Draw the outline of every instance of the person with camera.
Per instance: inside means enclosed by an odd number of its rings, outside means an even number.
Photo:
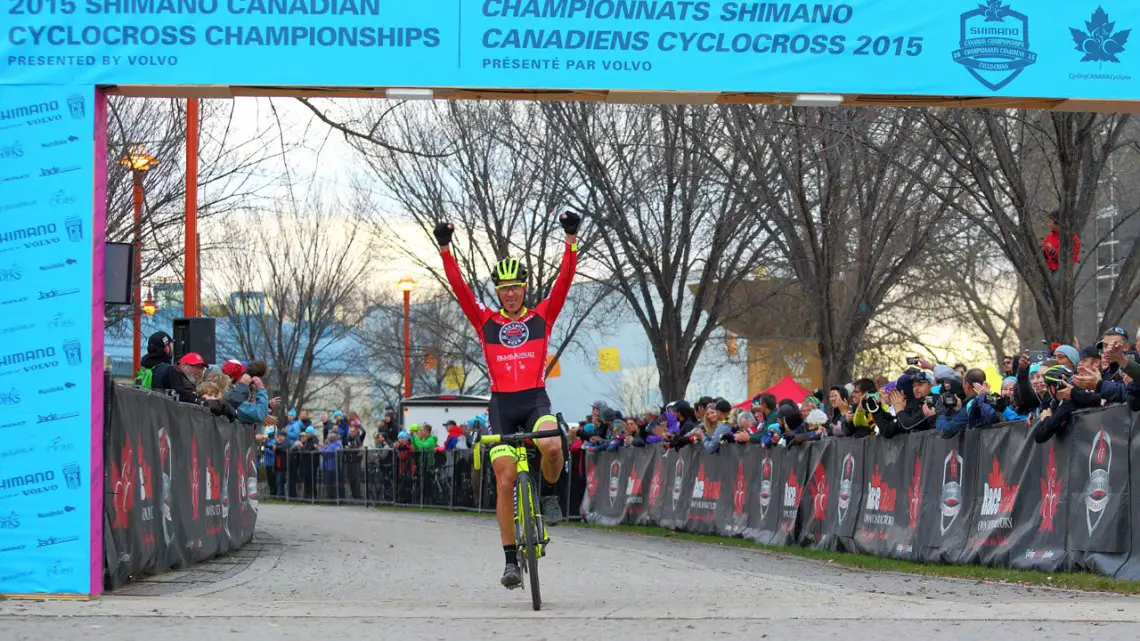
[[[880,435],[888,439],[901,434],[931,430],[935,428],[937,416],[934,399],[930,394],[935,380],[932,372],[912,367],[905,371],[896,384],[896,389],[885,398],[895,410],[895,417],[876,415]]]
[[[1073,381],[1074,375],[1071,369],[1062,365],[1055,365],[1048,368],[1043,374],[1044,379],[1052,404],[1041,411],[1037,421],[1031,431],[1034,441],[1038,443],[1046,442],[1055,435],[1064,432],[1074,410],[1100,406],[1102,402],[1100,395],[1095,392],[1076,387]]]
[[[935,429],[942,438],[954,438],[963,428],[980,429],[999,422],[998,414],[993,405],[997,399],[991,393],[984,371],[976,368],[967,370],[964,381],[959,382],[955,374],[952,379],[948,373],[938,379],[942,382],[940,404],[942,410],[936,420]]]
[[[1113,327],[1104,332],[1095,348],[1101,352],[1100,367],[1082,362],[1072,378],[1073,385],[1082,389],[1095,392],[1107,403],[1127,403],[1130,397],[1140,391],[1136,386],[1126,383],[1123,367],[1129,363],[1126,355],[1128,335],[1127,331],[1118,327]]]

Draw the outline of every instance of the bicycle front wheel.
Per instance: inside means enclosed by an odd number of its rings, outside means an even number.
[[[516,490],[518,499],[520,520],[519,525],[519,554],[523,557],[522,561],[529,578],[533,610],[538,611],[541,607],[541,598],[538,566],[539,546],[541,545],[536,514],[537,491],[533,481],[527,473],[523,472],[517,475]]]

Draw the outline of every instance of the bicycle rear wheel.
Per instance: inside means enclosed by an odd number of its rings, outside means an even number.
[[[538,553],[541,543],[535,509],[537,492],[533,481],[526,472],[518,474],[516,482],[516,489],[519,506],[520,521],[519,526],[519,553],[529,579],[533,610],[538,611],[541,607],[541,596],[538,569]]]

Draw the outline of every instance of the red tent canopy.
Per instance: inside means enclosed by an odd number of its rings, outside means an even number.
[[[812,393],[812,391],[803,387],[799,384],[790,376],[786,376],[775,385],[768,389],[761,392],[759,394],[772,393],[778,400],[787,399],[800,403]],[[750,407],[751,399],[747,399],[734,407],[739,408],[746,408]]]

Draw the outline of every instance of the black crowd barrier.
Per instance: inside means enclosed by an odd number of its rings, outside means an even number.
[[[105,580],[108,590],[120,587],[140,572],[151,574],[190,565],[241,547],[251,539],[257,518],[257,476],[260,448],[254,439],[254,429],[217,419],[203,408],[180,403],[161,395],[125,387],[109,386],[104,442],[105,484],[104,516]]]
[[[726,445],[714,456],[695,446],[672,452],[661,448],[633,448],[587,455],[587,490],[580,511],[588,521],[603,524],[657,525],[676,530],[746,538],[762,544],[805,546],[932,563],[979,564],[1048,571],[1086,570],[1132,581],[1140,578],[1140,526],[1130,518],[1140,510],[1130,484],[1140,481],[1140,424],[1124,405],[1076,413],[1066,434],[1040,446],[1031,439],[1026,423],[1007,424],[984,430],[970,430],[951,440],[929,432],[889,439],[830,439],[791,449]]]
[[[496,488],[486,452],[481,473],[473,470],[473,450],[429,451],[399,451],[385,447],[381,449],[338,450],[327,452],[291,449],[282,462],[284,467],[280,469],[263,458],[260,497],[269,499],[319,503],[424,507],[462,511],[495,512]],[[564,513],[576,519],[585,489],[585,456],[578,451],[570,455],[569,474],[564,474],[556,489]],[[531,469],[538,471],[538,461],[532,461]]]

